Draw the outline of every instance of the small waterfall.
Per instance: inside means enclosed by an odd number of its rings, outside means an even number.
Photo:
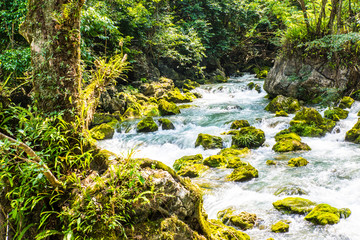
[[[210,218],[216,218],[217,212],[231,206],[242,211],[254,213],[261,219],[260,224],[266,228],[256,228],[245,231],[255,240],[261,240],[269,238],[292,240],[304,239],[309,240],[329,239],[334,240],[355,240],[360,239],[360,232],[357,228],[360,220],[360,150],[359,145],[343,141],[346,133],[358,120],[357,113],[360,109],[360,103],[356,102],[350,110],[349,117],[338,122],[333,132],[321,138],[311,138],[303,137],[302,141],[308,144],[313,149],[307,152],[279,154],[272,151],[272,147],[275,143],[274,137],[276,133],[289,127],[289,123],[294,115],[287,117],[276,117],[271,113],[264,110],[269,101],[265,97],[265,91],[258,92],[247,87],[248,83],[252,81],[259,84],[264,83],[250,75],[246,75],[242,77],[230,79],[229,83],[205,85],[193,90],[202,94],[203,98],[197,99],[192,103],[193,107],[180,110],[181,114],[168,117],[175,125],[175,130],[159,131],[153,133],[139,134],[133,129],[128,132],[116,133],[112,139],[99,142],[100,146],[116,153],[124,155],[132,148],[136,148],[136,157],[145,157],[161,161],[172,167],[175,160],[185,155],[192,155],[200,153],[205,157],[218,153],[220,149],[206,150],[200,147],[195,149],[194,144],[199,133],[206,133],[220,136],[221,133],[229,130],[231,122],[238,119],[246,119],[252,125],[263,130],[266,136],[266,141],[263,147],[253,150],[251,154],[247,159],[259,172],[259,178],[244,183],[226,182],[224,177],[232,171],[228,169],[216,169],[212,170],[202,178],[193,179],[194,182],[208,186],[204,196],[204,206]],[[304,220],[304,216],[290,215],[285,215],[273,208],[272,202],[285,197],[273,195],[277,190],[286,187],[294,187],[301,188],[307,195],[301,196],[319,203],[327,203],[338,208],[348,207],[353,211],[350,218],[341,220],[339,224],[324,227],[311,224]],[[289,233],[275,234],[270,231],[269,226],[283,218],[291,221]],[[310,162],[306,167],[298,168],[289,168],[286,164],[287,160],[296,156],[302,156]],[[269,166],[264,163],[269,159],[275,159],[281,163],[277,166]],[[230,146],[231,136],[223,136],[226,146]],[[139,120],[128,122],[134,127]],[[322,114],[326,109],[318,109]]]

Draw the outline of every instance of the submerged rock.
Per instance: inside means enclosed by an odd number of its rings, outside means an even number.
[[[346,96],[342,98],[339,103],[339,108],[343,109],[347,108],[351,108],[351,107],[355,101],[355,100],[350,97]]]
[[[197,138],[196,142],[195,143],[195,147],[202,146],[203,146],[205,150],[207,149],[222,148],[223,146],[223,141],[221,137],[209,135],[210,134],[204,134],[200,133]]]
[[[220,155],[214,155],[209,157],[205,159],[204,158],[203,164],[210,167],[218,167],[225,166],[227,164],[227,160],[224,156]]]
[[[315,203],[307,199],[302,198],[298,197],[288,197],[281,200],[279,200],[273,203],[273,205],[277,210],[282,211],[286,213],[303,214],[310,212],[314,207]]]
[[[245,148],[243,147],[252,148],[256,148],[261,146],[265,141],[265,136],[264,132],[260,129],[256,129],[255,127],[243,127],[238,131],[236,135],[232,137],[232,145],[233,145],[238,148]]]
[[[235,168],[231,174],[227,176],[227,180],[231,181],[240,182],[248,181],[254,178],[257,178],[258,176],[258,170],[248,163],[246,163],[241,166],[237,168]]]
[[[319,204],[307,215],[305,216],[305,220],[306,220],[318,225],[337,224],[340,220],[340,214],[338,209],[331,206],[327,204]]]
[[[288,232],[289,230],[289,224],[288,224],[284,221],[282,220],[278,222],[271,226],[271,231],[277,233],[281,233]]]
[[[335,108],[330,108],[325,111],[324,113],[324,117],[330,119],[334,121],[339,121],[341,119],[346,119],[348,117],[349,111],[345,110],[342,109],[338,107],[333,107]]]
[[[295,158],[293,158],[288,161],[288,166],[293,167],[298,167],[305,166],[309,163],[308,162],[305,158],[299,157]]]
[[[162,116],[169,115],[173,115],[180,114],[180,110],[178,106],[176,104],[172,103],[169,102],[163,99],[162,98],[159,102],[159,110]]]
[[[171,130],[175,129],[175,128],[174,124],[168,119],[162,118],[158,120],[163,130]]]
[[[301,108],[300,104],[298,100],[291,97],[287,97],[280,95],[279,95],[271,101],[265,108],[265,110],[272,112],[283,111],[287,113],[293,113],[297,111]]]
[[[157,125],[153,119],[152,117],[146,117],[146,118],[140,121],[137,125],[137,132],[153,132],[158,130],[158,126]]]
[[[114,127],[107,123],[103,123],[103,124],[96,126],[90,130],[91,137],[97,140],[110,139],[112,138],[115,132],[115,131]]]
[[[275,191],[274,195],[278,196],[287,195],[306,195],[309,193],[307,192],[301,188],[296,186],[284,186],[286,187],[282,187]]]
[[[257,218],[256,214],[252,214],[247,212],[242,212],[238,214],[236,214],[234,209],[232,208],[227,208],[227,209],[220,211],[217,213],[217,217],[225,224],[229,224],[239,228],[242,230],[245,230],[253,228],[256,222]]]
[[[245,127],[249,127],[250,125],[248,121],[246,120],[236,120],[233,122],[232,123],[230,127],[230,129],[239,129]]]

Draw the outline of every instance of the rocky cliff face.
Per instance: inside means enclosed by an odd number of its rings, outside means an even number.
[[[282,95],[307,101],[312,100],[318,97],[327,97],[330,95],[337,95],[350,94],[351,91],[359,88],[360,76],[360,70],[353,66],[345,68],[332,63],[325,59],[304,59],[295,56],[287,57],[284,56],[276,60],[274,67],[270,71],[265,81],[264,88],[272,98],[278,95]]]

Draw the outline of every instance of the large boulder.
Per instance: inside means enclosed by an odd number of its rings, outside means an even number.
[[[354,124],[353,128],[346,132],[345,140],[350,142],[359,143],[360,143],[360,118],[355,125]]]
[[[170,102],[177,103],[187,103],[192,102],[194,98],[197,98],[190,93],[182,94],[178,88],[176,88],[172,91],[169,91],[165,97],[166,100]]]
[[[209,158],[204,159],[203,164],[210,167],[217,167],[226,166],[227,162],[227,160],[224,156],[220,155],[215,155],[211,156],[207,157]]]
[[[333,107],[335,108],[330,108],[325,111],[324,113],[324,117],[330,119],[334,121],[339,121],[341,119],[346,119],[348,117],[349,111],[345,110],[342,109],[338,107]]]
[[[162,118],[158,120],[159,123],[163,130],[171,130],[175,129],[175,127],[173,123],[168,119],[164,118]]]
[[[198,155],[194,155],[184,156],[179,159],[175,160],[173,166],[175,170],[175,171],[179,171],[182,167],[190,165],[198,164],[202,163],[203,159],[203,156],[200,154],[196,154]]]
[[[107,123],[103,123],[103,124],[96,126],[90,130],[90,133],[91,137],[97,140],[111,139],[113,136],[115,132],[115,131],[114,127]]]
[[[158,130],[158,126],[157,125],[153,119],[152,117],[146,117],[137,124],[137,129],[136,127],[137,132],[153,132]]]
[[[279,111],[283,111],[287,113],[293,113],[297,111],[301,108],[300,104],[298,100],[291,97],[287,97],[280,95],[279,95],[271,101],[265,108],[265,110],[275,113]]]
[[[167,101],[163,99],[161,99],[158,104],[158,107],[160,112],[162,116],[169,115],[173,115],[180,114],[180,110],[178,106],[175,104]]]
[[[255,127],[243,127],[238,131],[236,135],[232,137],[232,145],[238,148],[245,148],[243,147],[252,148],[256,148],[261,146],[265,141],[265,136],[264,132],[260,129],[256,129]]]
[[[273,203],[273,205],[277,210],[282,211],[286,213],[303,214],[310,212],[314,207],[315,203],[307,199],[302,198],[298,197],[288,197],[281,200],[279,200]]]
[[[327,204],[319,204],[308,214],[305,216],[305,220],[306,220],[318,225],[337,224],[340,220],[340,213],[338,209],[331,206]]]
[[[202,146],[205,148],[203,149],[208,149],[223,148],[223,141],[221,137],[209,135],[210,134],[204,134],[200,133],[197,138],[196,142],[195,143],[195,147]]]

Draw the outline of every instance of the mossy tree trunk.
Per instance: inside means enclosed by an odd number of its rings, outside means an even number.
[[[73,121],[78,113],[78,106],[81,83],[80,54],[80,24],[81,10],[85,0],[29,0],[28,5],[28,13],[25,21],[20,28],[21,33],[31,45],[33,73],[33,85],[38,107],[45,112],[66,110],[65,118],[69,121]]]

